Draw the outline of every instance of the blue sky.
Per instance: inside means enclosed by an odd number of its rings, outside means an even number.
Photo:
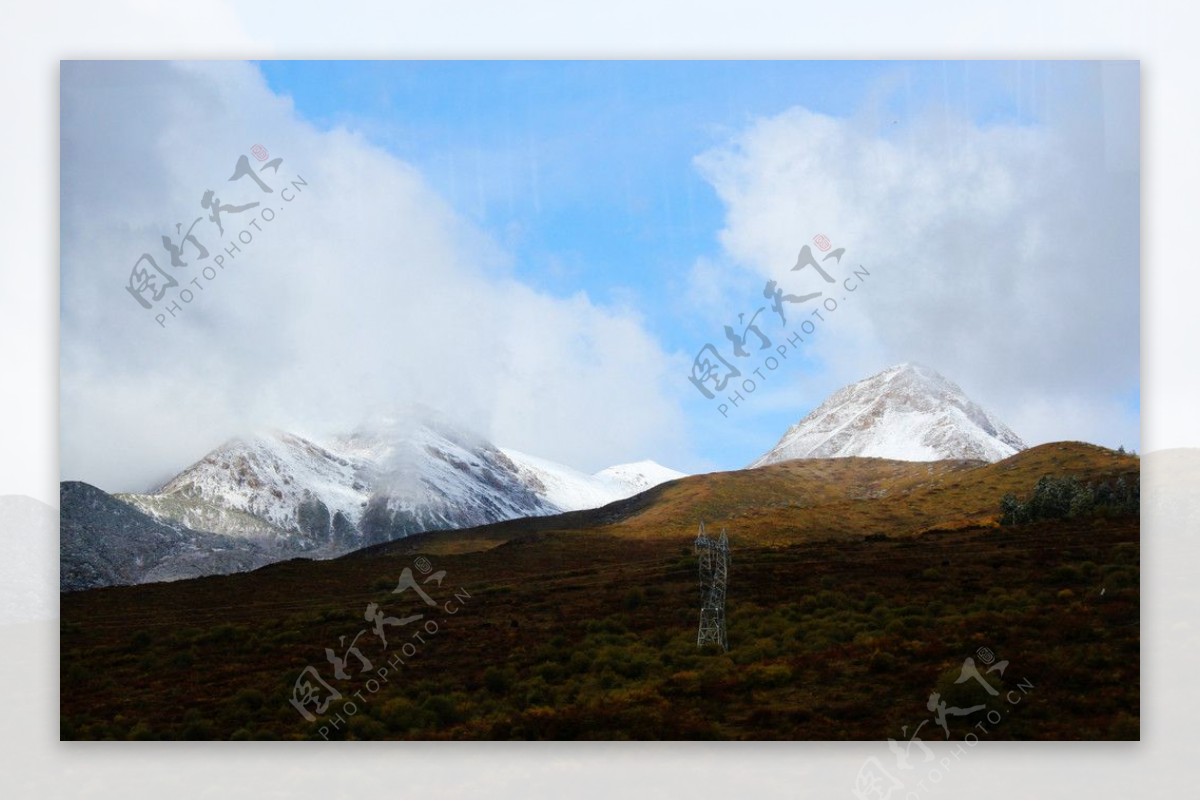
[[[232,435],[274,426],[321,439],[412,402],[438,408],[500,444],[589,471],[646,458],[688,472],[745,467],[837,388],[904,361],[921,362],[942,372],[1030,444],[1068,439],[1139,448],[1139,80],[1137,63],[1039,62],[64,62],[62,80],[62,473],[114,491],[140,491],[176,473]],[[255,143],[266,148],[309,187],[252,247],[163,326],[122,289],[134,261],[180,221],[196,218],[203,190],[219,186]],[[871,276],[854,295],[827,287],[838,308],[775,372],[755,356],[737,362],[723,331],[763,307],[766,282],[807,295],[815,272],[788,269],[818,233],[848,254],[832,268],[840,282],[861,264]],[[694,360],[709,342],[748,374],[759,364],[770,371],[727,417],[688,381]],[[818,306],[789,306],[789,329],[766,310],[760,324],[777,348]],[[202,223],[209,248],[222,244],[215,226]],[[115,444],[139,457],[112,462]]]
[[[980,128],[1051,126],[1070,109],[1096,102],[1094,66],[1059,62],[262,62],[260,66],[272,90],[293,99],[298,114],[321,129],[349,128],[416,168],[454,209],[488,232],[509,256],[515,277],[540,291],[564,297],[583,290],[595,302],[633,310],[666,351],[693,354],[707,341],[719,341],[724,319],[688,307],[688,282],[697,259],[737,269],[719,241],[728,208],[696,165],[696,156],[725,145],[754,122],[799,107],[834,118],[858,120],[886,139],[918,117],[966,122]],[[734,467],[753,458],[821,399],[814,391],[781,402],[749,404],[736,422],[717,418],[702,397],[686,392],[683,402],[699,460],[688,467]],[[801,382],[804,372],[827,373],[821,358],[806,354],[789,380]],[[752,300],[760,286],[745,278],[745,296]],[[1137,385],[1116,390],[1126,404]],[[796,249],[810,234],[797,225]],[[823,392],[835,387],[829,379],[817,385]]]
[[[565,295],[582,289],[601,302],[634,302],[666,345],[688,349],[692,344],[676,322],[659,313],[678,289],[669,278],[701,254],[715,254],[723,209],[713,190],[695,170],[691,160],[754,118],[801,103],[840,114],[849,112],[883,68],[861,65],[848,71],[828,64],[807,68],[774,63],[501,62],[270,62],[261,64],[272,88],[293,98],[301,115],[321,127],[349,126],[418,168],[455,209],[481,225],[512,251],[517,276],[547,291]]]
[[[681,290],[675,277],[699,256],[717,257],[724,206],[692,162],[698,154],[721,144],[754,120],[798,106],[840,118],[866,112],[877,116],[945,105],[983,124],[1036,121],[1036,65],[998,62],[289,62],[259,62],[272,89],[293,99],[301,116],[321,128],[349,127],[417,168],[454,208],[486,229],[511,252],[516,276],[540,289],[565,295],[582,289],[601,302],[634,303],[667,347],[691,349],[696,335],[664,311]],[[1019,87],[1022,74],[1030,84],[1023,95]]]

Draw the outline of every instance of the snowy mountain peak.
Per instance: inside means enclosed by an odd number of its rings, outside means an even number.
[[[995,462],[1026,448],[1024,444],[1010,429],[967,397],[957,385],[927,366],[906,362],[838,390],[808,416],[788,429],[777,445],[749,466],[757,467],[791,459],[860,456],[917,461],[948,459],[976,459]]]
[[[642,460],[637,462],[615,465],[604,469],[594,474],[596,478],[612,481],[631,488],[635,494],[665,482],[685,477],[687,474],[665,467],[652,460]]]
[[[600,507],[683,475],[649,461],[617,466],[592,476],[551,461],[500,449],[481,436],[425,408],[375,418],[350,433],[318,441],[277,429],[228,440],[152,494],[117,496],[117,500],[170,525],[263,541],[294,551],[329,555],[421,531],[470,527],[498,521]]]

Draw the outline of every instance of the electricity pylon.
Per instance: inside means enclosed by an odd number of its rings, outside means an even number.
[[[723,650],[728,651],[725,615],[725,605],[730,553],[727,532],[723,528],[718,539],[714,540],[707,536],[703,521],[701,521],[695,547],[698,557],[701,586],[701,610],[697,641],[698,646],[712,644],[719,645]]]

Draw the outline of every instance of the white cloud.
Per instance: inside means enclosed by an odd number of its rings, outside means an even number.
[[[343,129],[323,134],[296,118],[289,100],[272,95],[255,68],[245,64],[68,64],[63,65],[62,158],[62,474],[114,490],[140,489],[163,478],[238,431],[266,425],[323,433],[354,425],[366,414],[418,402],[438,409],[506,445],[592,470],[622,460],[684,453],[669,361],[633,314],[597,305],[582,295],[556,300],[513,281],[505,252],[440,199],[413,168]],[[226,204],[261,199],[278,211],[211,282],[162,330],[122,287],[132,264],[146,250],[167,264],[159,237],[201,215],[200,196],[215,188]],[[300,175],[307,184],[289,204],[245,181],[226,183],[237,158],[257,142],[284,159],[274,185]],[[246,226],[229,212],[224,238],[205,219],[199,227],[213,256]],[[177,270],[185,283],[204,262]]]
[[[829,390],[900,361],[920,361],[935,367],[1008,422],[1030,443],[1072,438],[1128,447],[1138,442],[1138,414],[1128,401],[1139,385],[1139,233],[1137,160],[1113,159],[1106,135],[1123,146],[1137,141],[1138,112],[1135,90],[1113,100],[1120,105],[1075,112],[1066,104],[1051,125],[983,127],[942,115],[908,118],[881,130],[861,121],[834,119],[797,108],[756,122],[726,146],[701,155],[696,162],[728,208],[721,242],[734,262],[795,289],[822,288],[816,276],[790,272],[800,246],[820,232],[848,249],[838,276],[861,262],[873,275],[815,337],[811,355],[826,365],[825,375],[766,386],[754,402],[777,407],[781,392],[800,408],[815,406]],[[752,295],[731,298],[733,312]]]

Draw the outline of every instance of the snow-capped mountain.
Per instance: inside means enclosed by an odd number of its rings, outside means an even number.
[[[321,441],[276,429],[227,441],[152,493],[111,495],[89,485],[65,481],[61,486],[63,565],[60,581],[63,590],[237,572],[300,556],[324,558],[424,531],[464,528],[513,519],[600,507],[684,475],[649,461],[615,466],[590,475],[548,460],[501,448],[424,407],[413,407],[399,417],[378,420],[351,433]]]
[[[651,460],[640,461],[612,466],[599,471],[594,476],[605,480],[612,481],[625,488],[624,493],[618,499],[634,495],[666,482],[685,477],[687,474],[665,467]]]
[[[500,450],[479,438],[438,421],[404,422],[389,419],[369,429],[361,429],[323,445],[288,432],[271,431],[232,440],[213,451],[151,495],[126,495],[118,497],[154,517],[199,529],[288,544],[298,550],[339,552],[429,529],[466,527],[519,517],[550,514],[560,511],[523,482],[515,466]]]
[[[366,542],[382,542],[426,530],[459,528],[518,518],[558,513],[560,509],[547,501],[523,481],[515,465],[501,450],[478,435],[453,426],[443,420],[427,419],[389,422],[386,426],[361,430],[347,437],[334,440],[332,446],[352,459],[367,463],[368,468],[357,475],[371,493],[357,522]]]
[[[686,475],[648,460],[609,467],[594,474],[587,474],[554,462],[509,449],[502,449],[504,454],[510,458],[526,481],[535,488],[544,499],[562,511],[571,511],[595,508],[632,496],[657,485]]]
[[[958,386],[928,367],[906,362],[838,390],[808,416],[790,428],[772,449],[751,464],[752,468],[792,459],[861,456],[913,461],[931,461],[945,459],[976,459],[993,462],[1010,456],[1027,446],[1010,429],[967,397]]]
[[[153,493],[114,496],[156,520],[174,526],[261,541],[286,552],[333,555],[427,530],[462,528],[512,519],[599,507],[684,475],[651,462],[619,465],[591,476],[551,461],[496,447],[481,437],[425,411],[400,418],[386,419],[322,443],[280,430],[229,440]]]

